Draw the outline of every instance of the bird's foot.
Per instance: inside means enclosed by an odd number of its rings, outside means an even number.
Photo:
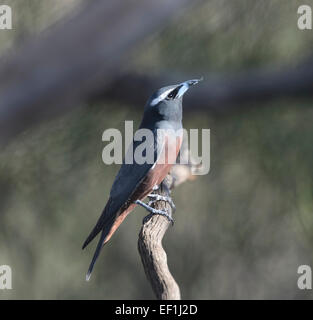
[[[176,211],[176,207],[171,197],[169,196],[164,196],[156,194],[149,194],[148,197],[150,200],[148,204],[148,206],[150,206],[155,203],[159,201],[163,201],[168,202],[170,206],[171,206],[174,212]],[[152,199],[154,200],[151,200]]]
[[[135,203],[145,208],[150,214],[146,216],[143,220],[143,223],[147,222],[153,215],[161,215],[167,218],[172,224],[172,225],[174,224],[174,220],[173,219],[166,211],[156,209],[151,207],[145,203],[139,200],[136,200]]]

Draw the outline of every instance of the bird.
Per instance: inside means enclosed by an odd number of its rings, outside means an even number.
[[[101,235],[91,262],[86,275],[86,280],[89,281],[93,268],[102,248],[110,239],[114,233],[129,213],[138,205],[142,206],[149,211],[151,215],[157,214],[165,216],[168,220],[173,221],[166,211],[158,210],[143,202],[147,196],[152,198],[156,195],[155,200],[162,200],[167,201],[172,205],[174,204],[169,197],[164,197],[150,193],[159,188],[160,185],[170,170],[178,155],[182,142],[182,100],[185,93],[192,86],[196,84],[204,78],[188,80],[178,84],[166,86],[156,90],[148,100],[145,106],[142,120],[139,129],[146,129],[153,133],[153,142],[149,144],[146,152],[153,152],[153,160],[143,163],[136,161],[126,162],[127,153],[113,183],[108,200],[95,226],[85,241],[82,248],[83,250],[101,231]],[[140,143],[134,140],[128,150],[134,150]]]

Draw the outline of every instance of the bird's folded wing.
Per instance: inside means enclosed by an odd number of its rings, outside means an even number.
[[[133,151],[133,163],[129,164],[126,164],[124,159],[123,163],[115,179],[110,193],[110,197],[107,204],[98,220],[96,225],[88,237],[83,246],[84,249],[97,235],[108,224],[112,225],[117,216],[121,213],[121,208],[123,208],[137,188],[146,176],[149,171],[154,165],[158,156],[163,148],[164,144],[159,137],[145,147],[145,153],[149,152],[153,154],[154,161],[151,163],[137,163],[134,158],[136,148],[142,143],[137,141],[133,141],[128,150],[129,153],[132,147]]]

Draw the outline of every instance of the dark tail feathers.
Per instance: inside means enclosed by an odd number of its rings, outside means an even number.
[[[100,232],[104,227],[108,219],[110,219],[110,215],[108,210],[109,210],[112,199],[110,197],[102,213],[95,226],[85,241],[82,247],[83,250]]]
[[[90,277],[96,261],[105,242],[107,236],[111,230],[112,227],[115,221],[115,215],[113,215],[108,219],[110,220],[106,221],[104,226],[102,226],[102,230],[101,236],[98,243],[93,257],[87,273],[86,276],[86,281],[89,281]],[[100,231],[96,231],[96,233],[92,232],[85,242],[83,248],[101,231],[101,228]]]

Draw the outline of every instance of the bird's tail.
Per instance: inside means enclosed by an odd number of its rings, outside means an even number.
[[[86,275],[86,281],[89,281],[90,277],[94,267],[96,261],[104,244],[105,244],[105,238],[106,236],[104,232],[102,232],[101,236],[98,243],[97,247],[91,262]]]
[[[102,213],[95,226],[88,236],[83,245],[82,248],[83,249],[102,231],[105,226],[109,224],[109,222],[112,222],[112,219],[115,214],[112,212],[115,210],[112,210],[111,205],[112,200],[110,197]],[[110,228],[112,226],[111,224]]]
[[[103,226],[101,227],[103,227],[100,239],[97,246],[86,276],[86,277],[87,282],[90,278],[93,268],[102,248],[110,239],[113,234],[123,221],[127,215],[134,207],[134,205],[130,205],[128,209],[119,214],[110,215]]]
[[[89,281],[94,265],[99,255],[101,250],[104,245],[110,238],[111,231],[115,221],[116,220],[112,217],[105,225],[103,228],[102,232],[93,257],[87,272],[86,277],[86,281]]]

